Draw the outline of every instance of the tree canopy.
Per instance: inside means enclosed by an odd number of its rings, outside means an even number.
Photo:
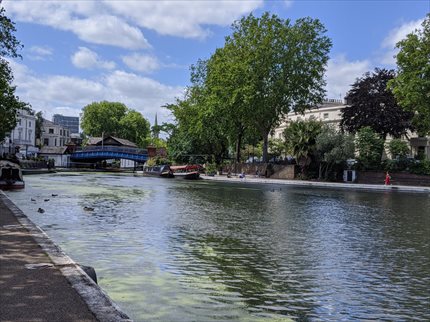
[[[430,42],[430,14],[428,14],[422,25],[422,29],[414,31],[396,45],[400,50],[396,57],[398,69],[396,78],[390,81],[389,85],[392,89],[395,96],[399,103],[405,110],[413,113],[413,123],[419,134],[422,136],[430,134]]]
[[[224,46],[220,48],[207,60],[199,60],[191,69],[192,86],[188,90],[186,98],[170,106],[177,123],[177,128],[174,132],[175,136],[171,142],[181,143],[184,148],[192,143],[194,152],[213,153],[218,158],[227,153],[229,147],[234,147],[239,161],[242,144],[254,142],[256,138],[263,139],[263,160],[268,161],[268,138],[270,131],[282,121],[282,117],[291,110],[300,112],[321,102],[324,96],[324,73],[331,44],[330,39],[324,35],[326,31],[324,27],[319,21],[308,18],[299,19],[294,23],[265,12],[261,17],[247,16],[232,24],[232,34],[226,38]]]
[[[236,92],[240,94],[240,98],[246,108],[247,119],[252,127],[258,130],[263,140],[263,161],[268,161],[268,137],[271,130],[281,122],[283,116],[291,110],[302,112],[306,109],[321,102],[325,94],[324,87],[324,74],[331,43],[330,39],[325,35],[326,29],[318,19],[300,18],[293,25],[289,19],[285,20],[266,12],[259,18],[251,14],[234,23],[232,27],[233,32],[231,36],[226,37],[226,47],[231,48],[232,56],[239,62],[231,64],[231,68],[225,72],[226,76],[232,74],[242,80],[237,86]],[[231,69],[240,64],[241,68]]]
[[[368,72],[362,77],[357,79],[348,93],[346,97],[348,104],[342,111],[341,127],[345,130],[351,133],[355,133],[363,127],[370,127],[383,138],[388,134],[398,137],[405,133],[408,129],[412,129],[411,122],[413,114],[405,111],[399,106],[392,92],[387,87],[388,82],[396,76],[393,70],[380,69],[376,68],[372,73]]]
[[[0,121],[0,142],[4,140],[5,136],[16,126],[17,120],[17,114],[19,110],[28,108],[28,104],[21,102],[15,93],[16,87],[12,85],[13,81],[13,74],[5,57],[10,57],[14,58],[19,57],[18,51],[23,47],[14,34],[16,30],[14,23],[6,16],[3,6],[0,10]]]
[[[134,142],[141,147],[145,147],[149,140],[150,130],[150,123],[138,112],[128,108],[124,103],[103,101],[101,102],[95,102],[88,105],[83,108],[83,112],[81,126],[85,135],[96,137],[111,135],[130,140]]]

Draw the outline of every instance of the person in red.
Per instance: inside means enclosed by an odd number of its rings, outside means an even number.
[[[385,185],[390,185],[391,183],[391,177],[388,171],[386,172],[385,181]]]

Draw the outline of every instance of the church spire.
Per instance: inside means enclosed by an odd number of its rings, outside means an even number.
[[[153,137],[157,139],[159,138],[159,130],[157,117],[157,113],[156,112],[155,117],[153,129]]]

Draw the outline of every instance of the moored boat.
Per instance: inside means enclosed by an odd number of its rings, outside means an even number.
[[[22,174],[21,168],[18,164],[4,160],[0,160],[0,189],[21,189],[25,187],[25,185]]]
[[[200,171],[199,171],[202,167],[199,165],[184,165],[180,166],[172,166],[170,167],[176,177],[177,177],[189,180],[195,180],[200,178]]]
[[[158,165],[154,166],[144,166],[143,169],[143,174],[145,175],[158,176],[166,178],[173,178],[174,176],[173,172],[172,171],[168,165]]]

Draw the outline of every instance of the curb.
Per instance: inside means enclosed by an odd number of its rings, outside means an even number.
[[[105,292],[84,272],[82,268],[67,255],[63,252],[59,246],[55,244],[43,230],[32,222],[0,189],[0,198],[8,209],[12,212],[22,226],[29,231],[31,235],[39,246],[45,251],[53,263],[67,280],[82,299],[92,313],[99,321],[114,322],[120,321],[125,322],[132,322],[128,315],[121,310],[117,304],[113,302]]]

